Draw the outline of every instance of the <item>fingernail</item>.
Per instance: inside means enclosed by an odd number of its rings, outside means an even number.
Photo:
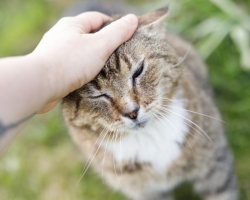
[[[126,20],[130,23],[132,24],[130,25],[137,25],[138,23],[138,18],[133,14],[129,14],[125,16],[122,18]]]

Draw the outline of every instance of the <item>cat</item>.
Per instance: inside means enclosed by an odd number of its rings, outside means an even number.
[[[211,88],[208,82],[208,74],[204,64],[190,44],[177,35],[170,32],[165,29],[164,21],[168,14],[168,8],[165,7],[138,17],[139,26],[132,38],[123,44],[110,56],[101,72],[92,81],[65,97],[62,102],[63,115],[70,134],[88,160],[84,174],[90,165],[100,174],[111,187],[122,192],[129,198],[135,200],[154,200],[173,199],[171,191],[182,182],[188,182],[192,183],[196,192],[205,200],[238,200],[237,182],[233,167],[233,160],[224,133],[223,123],[219,113],[213,101]]]

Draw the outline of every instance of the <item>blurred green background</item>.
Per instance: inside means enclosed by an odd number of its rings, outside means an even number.
[[[226,133],[235,158],[235,166],[239,181],[241,200],[250,200],[250,64],[250,20],[249,16],[250,10],[250,0],[183,0],[147,1],[140,0],[134,1],[126,1],[145,12],[170,4],[170,14],[168,24],[171,29],[181,34],[194,44],[207,63],[210,74],[210,80],[214,88],[216,101],[225,121]],[[122,195],[113,191],[104,185],[98,176],[91,169],[78,184],[77,182],[84,166],[82,156],[69,137],[60,113],[60,105],[52,112],[34,117],[29,124],[0,158],[0,199],[7,200],[43,200],[66,199],[76,200],[80,199],[93,200],[105,200],[125,199]],[[59,19],[63,12],[76,2],[72,0],[0,0],[0,57],[20,55],[27,54],[33,50],[45,32]],[[183,199],[187,200],[198,199],[191,191],[190,185],[184,185],[179,189],[175,191],[178,200]]]

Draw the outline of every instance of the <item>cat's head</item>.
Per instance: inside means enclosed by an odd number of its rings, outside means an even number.
[[[85,126],[96,128],[101,127],[106,127],[114,131],[127,131],[131,132],[141,130],[155,118],[155,109],[159,109],[166,98],[171,98],[175,92],[181,72],[181,68],[178,64],[178,57],[173,49],[168,43],[165,34],[165,27],[163,21],[167,17],[168,8],[163,8],[139,17],[139,25],[137,30],[131,39],[120,46],[110,57],[102,70],[95,79],[67,96],[63,101],[63,112],[67,123],[80,127]]]

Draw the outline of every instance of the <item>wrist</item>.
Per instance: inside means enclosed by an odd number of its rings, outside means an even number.
[[[56,77],[59,72],[55,72],[55,70],[52,64],[46,56],[39,56],[41,55],[34,53],[32,53],[28,55],[27,56],[31,63],[33,63],[34,66],[37,70],[38,71],[34,73],[39,73],[38,78],[39,76],[39,80],[41,87],[42,93],[45,104],[46,104],[59,98],[59,93],[57,87],[56,89],[57,83],[57,77]]]
[[[55,94],[53,86],[53,76],[49,66],[49,62],[44,58],[34,53],[32,53],[25,56],[26,60],[27,58],[27,63],[31,63],[28,65],[31,65],[32,69],[31,70],[34,75],[35,76],[33,77],[38,79],[36,81],[38,85],[39,95],[42,99],[44,102],[44,104],[46,104],[52,101],[56,98],[54,94]]]

